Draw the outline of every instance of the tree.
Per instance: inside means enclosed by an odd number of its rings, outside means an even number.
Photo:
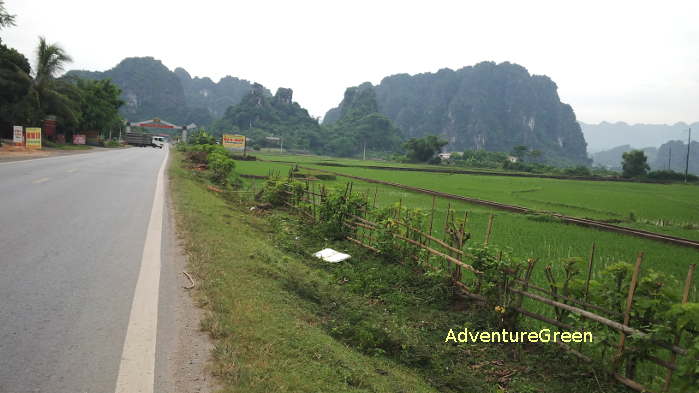
[[[0,39],[0,119],[5,119],[9,121],[15,120],[9,113],[20,100],[27,95],[32,81],[30,75],[31,68],[27,59],[21,54],[14,49],[3,45]]]
[[[647,162],[647,158],[642,150],[633,150],[622,154],[622,160],[623,177],[629,178],[634,177],[640,177],[645,176],[650,168]]]
[[[68,82],[56,79],[56,75],[63,70],[65,64],[73,60],[58,44],[47,44],[45,37],[40,37],[37,52],[35,73],[31,89],[31,94],[36,103],[37,113],[33,121],[38,122],[45,116],[50,114],[59,116],[69,123],[74,124],[79,124],[79,93],[76,86]]]
[[[9,14],[5,8],[4,4],[4,0],[0,0],[0,30],[3,28],[16,25],[15,24],[15,15],[13,15]]]
[[[408,159],[413,162],[427,162],[431,160],[440,152],[442,147],[449,143],[448,142],[434,135],[429,135],[422,138],[413,138],[407,141],[404,145]]]
[[[513,148],[511,154],[519,160],[517,161],[523,161],[528,151],[528,147],[523,145],[518,145]]]
[[[529,156],[531,157],[534,162],[538,162],[541,158],[543,154],[541,150],[534,149],[529,152]]]
[[[120,98],[121,90],[109,80],[88,80],[78,79],[76,85],[80,92],[81,97],[80,104],[81,121],[80,128],[85,131],[94,130],[100,130],[104,132],[111,129],[115,129],[121,125],[122,119],[118,111],[124,102]]]

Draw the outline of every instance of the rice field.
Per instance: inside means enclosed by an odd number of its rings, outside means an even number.
[[[620,261],[633,262],[640,251],[645,253],[643,269],[654,269],[671,275],[680,282],[684,279],[688,266],[699,261],[699,252],[693,249],[635,237],[562,223],[545,217],[525,215],[496,210],[484,206],[437,198],[435,205],[435,234],[442,236],[442,228],[448,207],[456,209],[458,218],[468,211],[468,227],[473,242],[483,242],[489,216],[494,215],[494,227],[490,243],[500,248],[510,250],[513,255],[523,258],[538,258],[540,267],[549,264],[556,266],[562,259],[570,257],[588,257],[593,242],[597,247],[594,270],[598,271],[610,264]],[[430,211],[432,204],[432,196],[359,181],[353,181],[354,192],[368,193],[371,200],[376,193],[376,205],[380,207],[400,203],[404,206]],[[413,185],[454,193],[459,187],[453,183],[453,176],[426,176],[423,180],[420,173],[361,170],[357,168],[341,168],[359,176],[378,178],[384,180],[407,183],[413,178]],[[245,174],[266,175],[272,170],[286,175],[294,164],[253,161],[237,161],[236,171]],[[660,185],[644,184],[614,183],[615,189],[607,195],[609,206],[624,202],[617,200],[620,186],[665,187]],[[524,179],[564,183],[564,185],[554,185],[550,195],[555,195],[576,182],[550,179]],[[342,187],[349,180],[339,176],[336,180],[313,182],[328,187]],[[650,197],[636,195],[630,192],[634,196],[626,198],[639,206],[645,203],[652,204]],[[483,194],[478,197],[498,195],[493,184],[485,183]],[[692,205],[685,194],[674,198],[683,202],[685,206]],[[504,195],[506,183],[496,183]],[[502,179],[484,175],[486,181]],[[691,187],[676,186],[682,191]],[[694,300],[698,297],[695,289],[692,294]],[[571,209],[563,212],[569,214],[577,210]],[[580,186],[577,192],[584,192],[584,187]],[[595,206],[604,206],[599,200]],[[477,181],[471,180],[470,187]],[[679,218],[679,212],[672,211]],[[658,206],[661,212],[664,207]],[[665,197],[670,198],[667,191]]]

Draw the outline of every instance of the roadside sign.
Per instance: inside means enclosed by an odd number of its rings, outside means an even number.
[[[29,149],[41,149],[42,145],[41,136],[42,133],[41,128],[26,128],[26,147]]]
[[[72,141],[74,145],[85,145],[86,143],[86,135],[84,134],[73,134],[73,141]]]
[[[246,137],[242,135],[223,134],[222,139],[222,143],[225,148],[229,149],[242,151],[245,150]]]
[[[23,132],[23,127],[21,126],[13,126],[13,142],[15,146],[22,146],[24,141]]]

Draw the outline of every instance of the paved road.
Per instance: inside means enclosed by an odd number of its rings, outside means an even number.
[[[121,367],[127,370],[122,359],[128,327],[131,333],[132,303],[141,268],[159,171],[167,155],[167,149],[133,148],[120,150],[6,163],[0,163],[0,393],[44,392],[49,393],[115,392]],[[164,280],[160,282],[161,291],[172,291],[173,281]],[[169,329],[168,315],[162,315],[158,329]],[[158,238],[157,255],[162,252]],[[159,343],[158,354],[165,352]],[[161,239],[168,245],[172,239]]]

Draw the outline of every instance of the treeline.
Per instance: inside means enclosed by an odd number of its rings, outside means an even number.
[[[12,125],[19,125],[40,127],[45,119],[53,118],[57,121],[57,131],[69,138],[73,132],[96,131],[106,133],[110,130],[116,130],[124,123],[118,111],[122,103],[119,88],[108,80],[97,81],[58,77],[66,64],[73,60],[70,56],[59,44],[49,43],[43,36],[39,38],[33,70],[27,57],[15,49],[7,46],[0,39],[0,129],[3,137],[11,138]],[[14,25],[14,15],[8,14],[0,0],[0,29]]]

